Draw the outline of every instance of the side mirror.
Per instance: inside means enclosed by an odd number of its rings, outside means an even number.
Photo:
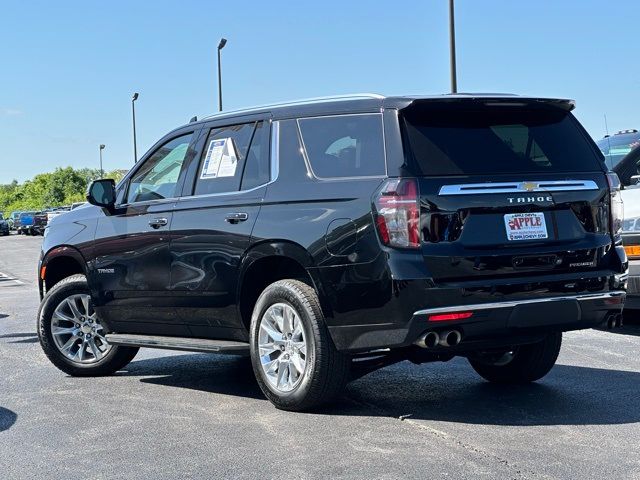
[[[113,179],[100,179],[92,182],[89,187],[87,192],[86,199],[90,204],[105,208],[112,210],[115,204],[116,199],[115,182]]]

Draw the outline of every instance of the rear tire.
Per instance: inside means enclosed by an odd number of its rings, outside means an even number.
[[[137,354],[139,348],[110,345],[104,341],[104,333],[102,325],[91,305],[90,293],[85,276],[79,274],[65,278],[53,286],[44,297],[38,313],[37,329],[40,342],[45,354],[56,367],[69,375],[85,377],[110,375],[126,366]]]
[[[562,333],[558,332],[551,334],[539,343],[519,346],[513,350],[502,355],[492,355],[482,354],[468,358],[472,368],[481,376],[489,382],[505,384],[520,384],[533,382],[542,378],[550,371],[555,364],[561,348],[562,338]]]
[[[298,280],[282,280],[269,285],[259,297],[253,311],[250,330],[250,342],[252,366],[258,383],[265,396],[279,409],[291,411],[307,411],[331,400],[339,395],[348,381],[351,361],[348,356],[337,351],[330,337],[316,292],[312,287]]]

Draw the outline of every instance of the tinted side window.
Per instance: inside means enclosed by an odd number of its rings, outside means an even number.
[[[127,199],[128,203],[169,198],[176,196],[176,184],[193,134],[187,134],[169,141],[154,152],[144,163],[133,176],[130,181]]]
[[[256,123],[248,123],[217,128],[212,129],[205,145],[197,176],[194,195],[198,195],[238,191],[247,154]]]
[[[258,122],[251,143],[246,159],[241,186],[241,190],[247,190],[267,183],[270,179],[270,167],[269,156],[270,152],[269,131],[269,124],[264,122]]]
[[[378,114],[361,114],[311,118],[306,118],[298,120],[300,130],[305,150],[315,176],[323,178],[381,176],[385,174],[384,146],[382,128],[382,117]]]

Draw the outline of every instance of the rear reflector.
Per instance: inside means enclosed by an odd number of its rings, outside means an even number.
[[[42,266],[41,269],[40,273],[40,277],[43,281],[45,279],[46,273],[46,266]]]
[[[444,321],[461,320],[469,318],[473,315],[473,312],[463,312],[459,313],[452,313],[442,314],[430,315],[428,321]]]
[[[631,258],[640,258],[640,245],[635,245],[633,246],[624,246],[625,251],[628,257]]]

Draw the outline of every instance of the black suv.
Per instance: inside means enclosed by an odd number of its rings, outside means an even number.
[[[116,187],[110,179],[93,182],[86,197],[91,205],[55,218],[46,234],[38,273],[42,301],[38,318],[40,341],[51,362],[70,375],[86,376],[110,374],[128,364],[141,347],[249,355],[261,390],[278,408],[307,410],[338,394],[348,380],[403,359],[419,363],[467,357],[474,369],[489,382],[535,382],[551,370],[560,350],[562,332],[620,322],[625,293],[628,263],[620,241],[621,209],[617,176],[607,171],[602,154],[571,113],[573,101],[500,95],[448,95],[428,97],[387,97],[360,95],[298,102],[219,114],[174,130],[157,143]]]

